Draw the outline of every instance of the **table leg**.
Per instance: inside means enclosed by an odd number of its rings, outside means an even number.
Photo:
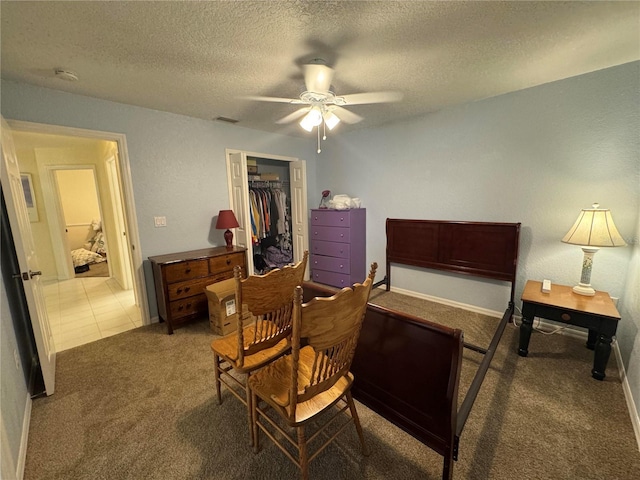
[[[594,365],[592,371],[592,377],[598,380],[603,380],[605,377],[605,371],[611,351],[611,347],[612,337],[600,334],[595,346],[595,350]]]
[[[520,327],[519,338],[519,347],[518,354],[523,357],[526,357],[528,353],[528,347],[532,331],[533,323],[533,317],[530,318],[523,315],[522,319],[522,323]]]
[[[588,337],[586,345],[587,348],[591,350],[595,350],[595,348],[598,338],[598,332],[597,330],[589,329],[588,332]]]

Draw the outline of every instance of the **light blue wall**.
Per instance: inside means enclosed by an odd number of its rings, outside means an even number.
[[[635,241],[640,201],[640,63],[638,62],[448,109],[405,123],[333,136],[318,160],[318,188],[360,197],[367,210],[367,258],[385,264],[385,218],[522,222],[517,288],[518,298],[526,280],[549,278],[552,282],[571,285],[579,280],[582,258],[581,248],[559,242],[583,209],[597,201],[605,208],[610,208],[619,231],[630,243]],[[480,289],[455,289],[447,277],[432,281],[429,276],[411,269],[393,268],[393,285],[499,311],[505,309],[502,300],[496,301]],[[623,294],[632,247],[601,249],[596,256],[591,280],[594,287],[620,298]]]
[[[18,351],[16,336],[9,308],[7,296],[2,276],[0,276],[0,363],[2,366],[0,376],[0,407],[3,427],[6,431],[6,438],[3,434],[2,441],[8,440],[7,450],[3,447],[2,452],[8,451],[12,459],[2,458],[3,466],[10,465],[14,468],[18,465],[23,426],[26,410],[28,394],[23,370],[16,368],[14,353]]]
[[[126,134],[140,239],[140,250],[143,259],[151,317],[158,316],[152,274],[147,257],[155,255],[224,245],[223,233],[215,229],[213,221],[219,210],[229,208],[225,148],[268,154],[296,157],[307,161],[309,196],[315,199],[315,140],[261,132],[240,127],[111,102],[8,81],[2,81],[2,115],[7,119],[80,128],[91,130]],[[154,226],[154,216],[166,216],[167,227],[159,228]]]
[[[2,81],[2,114],[6,119],[19,120],[125,134],[128,148],[143,258],[154,255],[224,244],[222,233],[211,229],[211,221],[220,209],[229,207],[226,169],[225,148],[296,157],[313,163],[315,155],[313,138],[309,140],[251,130],[236,126],[111,102],[8,81]],[[166,216],[167,228],[154,228],[153,216]],[[309,182],[313,186],[315,178],[315,168],[310,168]]]

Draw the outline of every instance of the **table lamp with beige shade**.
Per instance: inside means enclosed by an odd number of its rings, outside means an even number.
[[[600,209],[598,203],[594,203],[592,208],[583,209],[572,227],[561,241],[565,243],[581,245],[584,253],[580,283],[572,288],[574,292],[581,295],[591,296],[595,295],[595,290],[591,287],[590,280],[594,256],[600,247],[608,247],[625,246],[626,242],[619,233],[614,223],[609,209]]]

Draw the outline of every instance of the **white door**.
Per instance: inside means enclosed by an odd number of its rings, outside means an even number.
[[[12,232],[26,298],[41,366],[47,395],[53,394],[55,386],[55,364],[56,354],[40,280],[41,273],[39,270],[24,193],[21,180],[18,162],[10,129],[3,117],[1,123],[1,139],[2,161],[1,182]]]
[[[292,216],[292,233],[294,249],[294,262],[301,261],[303,252],[308,249],[308,220],[306,170],[306,163],[302,160],[290,162],[290,182],[291,194]],[[306,268],[305,275],[307,280],[310,268]]]
[[[127,290],[132,288],[130,280],[132,276],[131,269],[131,261],[127,241],[126,227],[122,205],[123,200],[117,168],[117,164],[115,155],[110,157],[106,161],[106,167],[109,183],[112,211],[114,216],[116,232],[118,236],[118,245],[116,245],[118,263],[117,268],[112,269],[113,278],[118,282],[122,289]]]
[[[247,270],[250,275],[254,270],[253,262],[252,245],[251,233],[252,233],[249,207],[248,192],[248,181],[246,163],[246,155],[241,152],[236,153],[230,153],[228,156],[228,177],[230,192],[230,209],[233,210],[239,225],[234,232],[234,242],[237,246],[247,248]]]

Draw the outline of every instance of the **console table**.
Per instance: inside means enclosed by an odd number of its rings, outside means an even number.
[[[610,355],[612,338],[615,334],[620,316],[608,292],[596,291],[594,296],[585,296],[574,293],[571,287],[557,284],[552,284],[550,293],[542,293],[542,282],[528,280],[521,298],[523,303],[522,310],[523,319],[520,330],[518,355],[527,357],[534,316],[586,328],[589,332],[586,347],[595,351],[592,373],[593,379],[604,380],[606,366]]]

